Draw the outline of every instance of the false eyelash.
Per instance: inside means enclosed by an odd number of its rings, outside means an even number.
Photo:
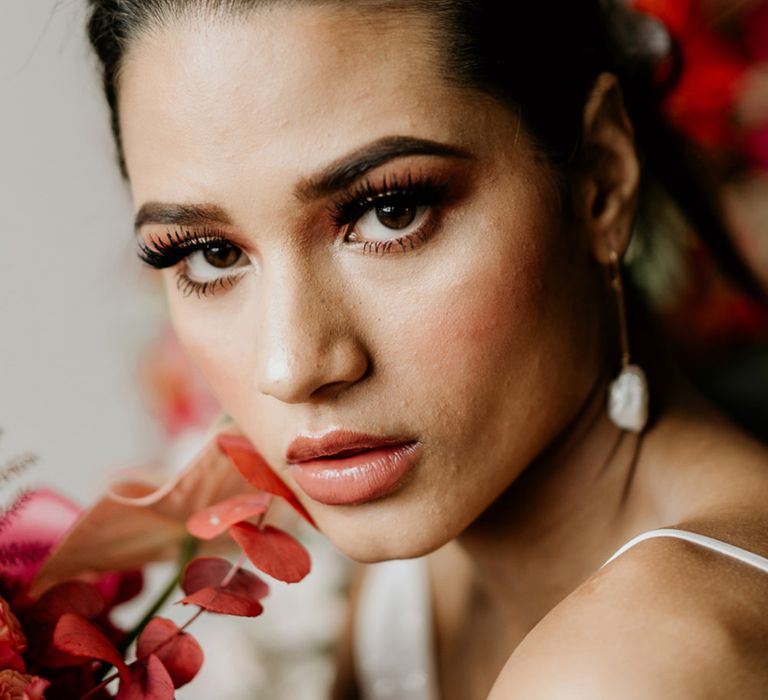
[[[176,276],[176,286],[183,296],[187,297],[194,293],[199,298],[206,296],[220,290],[224,290],[233,286],[237,280],[237,277],[223,277],[203,282],[198,282],[188,277],[181,269]]]
[[[150,237],[150,243],[138,242],[138,256],[144,263],[156,269],[172,268],[193,252],[204,248],[212,243],[231,243],[215,231],[206,227],[199,231],[192,231],[188,229],[174,230],[169,229],[164,236],[154,235]]]
[[[332,205],[331,215],[336,226],[340,228],[348,227],[362,217],[373,205],[394,202],[428,207],[437,205],[443,202],[448,188],[448,182],[426,177],[414,180],[409,172],[403,185],[394,174],[389,179],[385,176],[379,185],[375,184],[369,178],[363,181],[350,191],[342,195],[340,199]]]

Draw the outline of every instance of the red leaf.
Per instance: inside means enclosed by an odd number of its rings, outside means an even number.
[[[251,493],[238,495],[208,507],[191,516],[186,522],[188,532],[199,539],[210,540],[225,532],[233,524],[264,513],[272,499],[271,495],[263,493]]]
[[[180,630],[174,622],[165,618],[153,617],[142,631],[137,642],[137,656],[140,660],[148,657],[153,654],[157,656],[163,664],[171,677],[175,688],[179,688],[192,680],[201,668],[203,661],[203,652],[197,641],[189,634]]]
[[[29,644],[29,658],[36,666],[65,667],[83,663],[81,658],[63,653],[51,643],[56,625],[64,614],[70,613],[86,619],[92,619],[103,613],[105,606],[105,600],[93,585],[78,581],[68,581],[56,585],[49,589],[24,612],[24,628]]]
[[[184,604],[195,604],[209,611],[224,614],[252,617],[259,615],[264,609],[258,601],[267,595],[269,590],[268,585],[252,572],[239,569],[225,587],[221,587],[221,583],[232,569],[232,565],[224,559],[216,558],[196,558],[186,568],[182,579],[181,586],[187,597],[180,602]]]
[[[56,626],[53,636],[53,643],[57,648],[74,656],[101,660],[112,664],[118,671],[122,681],[127,681],[129,677],[129,671],[120,654],[114,646],[98,628],[79,615],[71,613],[65,613],[60,619]]]
[[[275,473],[264,459],[254,448],[248,439],[244,435],[218,434],[217,439],[217,444],[228,456],[245,479],[258,488],[283,498],[312,526],[317,527],[312,517],[292,492]]]
[[[256,599],[260,599],[268,595],[269,589],[268,584],[252,572],[239,568],[225,587],[221,586],[222,581],[228,576],[232,568],[232,564],[225,559],[214,557],[197,557],[186,566],[181,583],[182,590],[187,594],[191,594],[206,587],[213,587],[232,592],[249,596]]]
[[[260,528],[250,523],[239,523],[232,526],[229,531],[231,535],[256,567],[275,578],[289,583],[299,581],[307,575],[311,568],[311,561],[307,550],[291,535],[268,524]]]
[[[212,587],[206,587],[182,599],[179,603],[186,605],[193,604],[213,613],[236,616],[255,617],[263,613],[263,607],[258,600],[252,599],[223,590]]]
[[[174,686],[170,674],[157,656],[152,654],[145,659],[132,663],[129,669],[130,677],[127,682],[122,682],[115,700],[174,700]]]
[[[79,581],[68,581],[56,585],[46,591],[34,605],[32,615],[34,622],[38,624],[46,622],[53,623],[66,613],[73,613],[90,620],[102,613],[105,608],[105,600],[94,585]]]

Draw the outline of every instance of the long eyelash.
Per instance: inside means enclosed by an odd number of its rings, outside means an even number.
[[[443,202],[449,183],[428,176],[414,181],[409,171],[404,184],[400,182],[396,176],[384,177],[379,184],[367,179],[345,194],[331,206],[331,215],[336,226],[342,228],[347,227],[354,223],[374,205],[393,202],[424,206],[434,206]]]
[[[422,243],[426,243],[428,236],[423,230],[418,230],[407,236],[404,236],[385,241],[367,241],[363,242],[363,253],[385,254],[389,252],[392,247],[397,246],[396,250],[403,253],[409,250],[414,250],[417,246],[414,239],[418,239]]]
[[[144,263],[156,269],[172,268],[193,252],[204,248],[212,243],[228,241],[211,229],[205,228],[199,231],[193,231],[188,229],[174,230],[169,229],[163,237],[156,235],[151,236],[149,244],[139,241],[138,245],[139,249],[138,256]]]
[[[218,290],[223,290],[233,286],[237,279],[234,277],[223,277],[204,282],[198,282],[189,278],[181,269],[176,276],[176,285],[178,290],[186,297],[194,293],[199,298],[213,293]]]

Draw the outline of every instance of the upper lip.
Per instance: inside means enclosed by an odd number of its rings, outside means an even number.
[[[347,430],[336,430],[318,437],[302,436],[298,437],[291,442],[286,451],[286,461],[291,464],[348,451],[362,451],[388,445],[403,444],[414,441],[407,438],[390,436],[379,436],[355,432]]]

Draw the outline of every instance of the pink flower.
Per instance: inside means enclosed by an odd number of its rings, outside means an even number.
[[[24,493],[8,510],[0,522],[0,577],[8,590],[14,592],[23,591],[36,574],[51,550],[75,521],[81,511],[78,507],[63,497],[48,489],[41,489]]]

